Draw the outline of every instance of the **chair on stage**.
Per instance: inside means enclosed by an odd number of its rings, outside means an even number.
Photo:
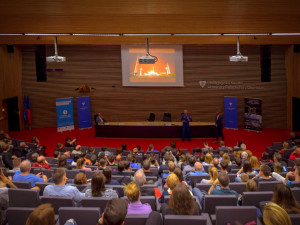
[[[161,121],[167,122],[171,122],[171,113],[164,113],[163,118],[163,120]]]
[[[149,118],[145,119],[150,122],[154,122],[155,120],[155,114],[154,113],[150,113]]]

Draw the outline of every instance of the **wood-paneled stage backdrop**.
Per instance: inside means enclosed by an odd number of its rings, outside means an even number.
[[[229,62],[229,56],[235,55],[236,45],[183,45],[183,55],[184,87],[122,87],[121,60],[120,44],[111,46],[59,46],[59,55],[66,56],[68,62],[62,63],[48,64],[47,68],[62,68],[64,72],[47,72],[47,82],[36,82],[34,46],[22,46],[23,62],[23,68],[22,84],[23,94],[30,96],[33,121],[32,127],[56,127],[56,117],[55,98],[74,97],[74,111],[75,125],[77,125],[76,97],[84,95],[90,95],[92,115],[100,111],[108,121],[143,121],[148,117],[150,112],[154,112],[157,120],[161,120],[164,112],[172,112],[172,120],[177,122],[183,109],[188,109],[194,121],[209,122],[214,121],[215,112],[219,110],[223,111],[223,96],[238,96],[238,111],[239,125],[243,126],[244,97],[262,98],[263,108],[263,127],[287,128],[287,81],[285,67],[285,46],[272,46],[272,81],[268,83],[261,82],[260,56],[260,46],[242,46],[241,52],[250,58],[248,62],[240,63]],[[94,92],[87,94],[80,94],[74,90],[85,83],[95,88]],[[216,82],[238,82],[229,86],[218,84],[212,85]],[[47,55],[53,55],[53,46],[47,46]],[[198,81],[206,81],[206,85],[202,88]]]

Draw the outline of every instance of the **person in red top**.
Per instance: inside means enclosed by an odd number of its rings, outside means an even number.
[[[300,140],[295,140],[295,144],[297,147],[294,152],[292,152],[289,158],[289,159],[294,160],[299,157],[300,157]]]
[[[32,166],[32,167],[43,168],[47,169],[51,169],[50,165],[49,165],[44,156],[40,156],[37,158],[37,162],[33,163]]]

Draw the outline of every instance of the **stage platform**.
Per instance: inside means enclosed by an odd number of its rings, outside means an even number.
[[[181,138],[182,126],[182,122],[107,122],[102,125],[95,125],[95,137],[104,137],[127,138]],[[216,128],[214,123],[206,122],[190,122],[190,126],[191,138],[207,138],[216,136]]]

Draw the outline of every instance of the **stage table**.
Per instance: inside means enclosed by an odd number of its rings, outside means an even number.
[[[127,138],[181,138],[182,126],[182,122],[107,122],[103,124],[95,126],[95,137],[104,137]],[[216,136],[216,128],[214,123],[206,122],[190,122],[190,126],[191,138],[208,138]]]

